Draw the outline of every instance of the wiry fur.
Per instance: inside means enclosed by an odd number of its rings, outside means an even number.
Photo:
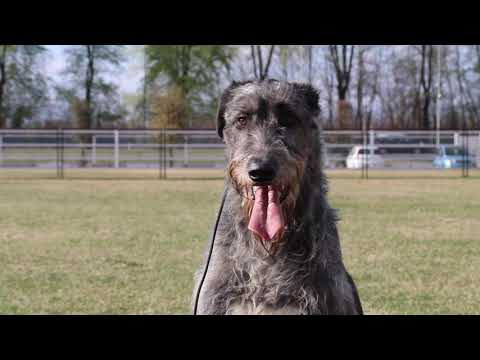
[[[321,167],[321,144],[316,119],[318,112],[318,93],[309,85],[285,83],[268,80],[261,82],[234,83],[224,93],[220,103],[217,123],[219,134],[226,141],[228,165],[226,188],[226,200],[220,220],[211,261],[199,301],[199,314],[292,314],[361,314],[362,310],[356,287],[343,264],[336,224],[336,214],[326,201],[327,182]],[[287,218],[287,227],[276,243],[274,251],[269,251],[247,228],[251,202],[248,198],[249,181],[246,170],[247,162],[253,155],[272,158],[279,163],[279,171],[275,181],[288,189],[288,195],[282,207]],[[280,122],[281,112],[272,112],[279,103],[286,104],[296,113],[291,115],[297,123],[292,128],[285,128]],[[235,118],[242,112],[251,114],[248,127],[240,130],[235,128]],[[196,274],[195,295],[204,269],[203,266]]]

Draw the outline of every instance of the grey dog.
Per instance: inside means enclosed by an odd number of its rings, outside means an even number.
[[[218,229],[209,267],[198,302],[198,314],[364,314],[354,281],[344,267],[336,224],[338,217],[327,201],[327,182],[321,166],[322,145],[318,123],[319,113],[319,96],[316,89],[306,84],[281,82],[270,80],[234,82],[226,89],[221,97],[217,117],[217,131],[226,144],[227,169],[224,207],[219,220]],[[196,274],[195,294],[196,294],[204,266]]]

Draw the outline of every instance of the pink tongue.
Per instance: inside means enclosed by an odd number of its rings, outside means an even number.
[[[248,228],[260,236],[264,241],[271,241],[284,226],[284,218],[279,203],[279,196],[278,191],[266,186],[262,186],[257,188],[253,207]]]

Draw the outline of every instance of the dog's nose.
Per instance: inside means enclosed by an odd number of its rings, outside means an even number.
[[[271,182],[275,178],[276,172],[274,164],[271,162],[256,160],[252,160],[248,169],[248,174],[251,180],[257,183],[266,183]]]

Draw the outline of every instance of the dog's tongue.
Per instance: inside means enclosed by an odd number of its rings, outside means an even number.
[[[260,236],[264,241],[271,241],[284,226],[284,221],[283,214],[280,207],[279,200],[279,192],[270,186],[259,186],[255,193],[255,198],[248,228]]]

